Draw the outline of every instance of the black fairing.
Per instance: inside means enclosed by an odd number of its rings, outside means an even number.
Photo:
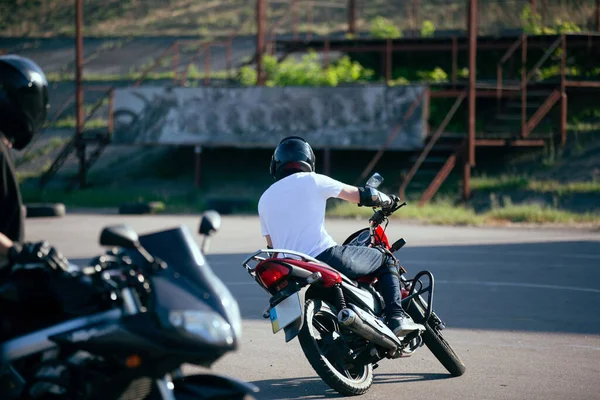
[[[230,345],[221,345],[221,350],[228,351],[236,348],[240,333],[236,327],[239,323],[239,312],[234,300],[225,286],[215,275],[205,260],[189,230],[184,226],[139,237],[140,244],[153,256],[167,263],[167,269],[153,275],[151,279],[153,294],[153,309],[160,327],[167,328],[172,327],[168,321],[168,312],[172,310],[209,310],[215,312],[224,318],[234,329],[234,342]],[[197,338],[186,344],[184,339],[179,337],[179,343],[168,342],[171,348],[176,347],[186,348],[196,351],[200,351],[204,348],[210,348],[212,352],[217,350],[213,344],[203,344]],[[132,251],[131,255],[135,262],[144,262],[140,255]],[[165,336],[165,332],[158,331],[158,336]],[[139,329],[143,331],[147,328],[140,324]]]

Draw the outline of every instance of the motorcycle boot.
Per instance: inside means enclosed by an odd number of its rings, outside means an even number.
[[[385,304],[386,321],[388,326],[396,336],[403,337],[412,332],[419,330],[426,330],[423,325],[415,323],[413,319],[405,312],[401,304],[401,296],[399,276],[396,267],[392,265],[387,265],[381,268],[378,278],[379,282],[378,289],[382,296]]]

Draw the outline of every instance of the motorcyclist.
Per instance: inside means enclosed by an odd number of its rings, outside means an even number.
[[[69,267],[67,260],[45,241],[36,243],[24,242],[24,219],[21,195],[10,149],[21,150],[29,144],[46,119],[48,106],[48,84],[42,69],[29,59],[13,55],[0,56],[0,285],[6,283],[9,277],[19,276],[24,281],[34,285],[41,272],[22,274],[18,271],[28,271],[32,269],[65,270]],[[0,337],[4,337],[14,327],[8,322],[10,315],[26,309],[18,307],[3,296],[0,302],[2,322],[0,329]],[[17,319],[23,319],[23,315],[16,315]],[[44,308],[38,305],[38,309]]]
[[[401,295],[398,269],[393,260],[382,251],[376,248],[338,245],[325,230],[324,219],[327,199],[332,197],[355,203],[360,206],[391,207],[397,198],[388,196],[370,187],[358,187],[350,186],[324,175],[315,173],[315,157],[312,148],[302,137],[292,136],[283,139],[275,149],[270,165],[270,172],[276,181],[261,196],[258,207],[262,234],[266,239],[268,247],[297,251],[312,256],[338,270],[351,279],[374,273],[378,276],[380,290],[385,304],[386,321],[390,329],[399,337],[419,329],[424,329],[422,325],[416,324],[404,310],[401,304]]]

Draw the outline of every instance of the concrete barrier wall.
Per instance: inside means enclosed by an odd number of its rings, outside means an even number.
[[[316,148],[345,149],[378,149],[402,120],[407,110],[425,89],[425,86],[407,86],[387,87],[381,85],[330,88],[298,87],[273,88],[263,87],[237,88],[177,88],[149,87],[116,89],[115,94],[113,144],[170,145],[189,145],[251,147],[274,147],[284,136],[297,135],[304,137]],[[422,101],[411,118],[405,123],[389,148],[399,150],[422,148],[426,125]]]

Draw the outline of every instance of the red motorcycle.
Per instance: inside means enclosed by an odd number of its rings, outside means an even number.
[[[273,334],[284,330],[286,343],[298,336],[302,350],[315,371],[331,388],[344,395],[357,395],[365,393],[373,383],[373,371],[383,358],[394,359],[411,356],[424,343],[452,376],[461,376],[465,371],[465,365],[440,332],[446,327],[433,310],[434,277],[430,271],[420,271],[412,280],[405,277],[407,271],[399,265],[403,307],[410,314],[414,321],[423,325],[425,330],[412,332],[404,337],[396,337],[383,321],[384,302],[378,291],[378,283],[375,276],[365,276],[353,281],[328,265],[305,254],[284,249],[261,249],[246,259],[242,264],[255,281],[272,296],[262,317],[271,319]],[[369,220],[369,227],[355,232],[346,239],[344,245],[379,247],[396,260],[394,254],[407,243],[402,238],[390,245],[385,232],[389,216],[407,204],[398,202],[391,208],[386,210],[373,208],[374,214]],[[384,179],[376,173],[367,181],[367,186],[378,187]]]

